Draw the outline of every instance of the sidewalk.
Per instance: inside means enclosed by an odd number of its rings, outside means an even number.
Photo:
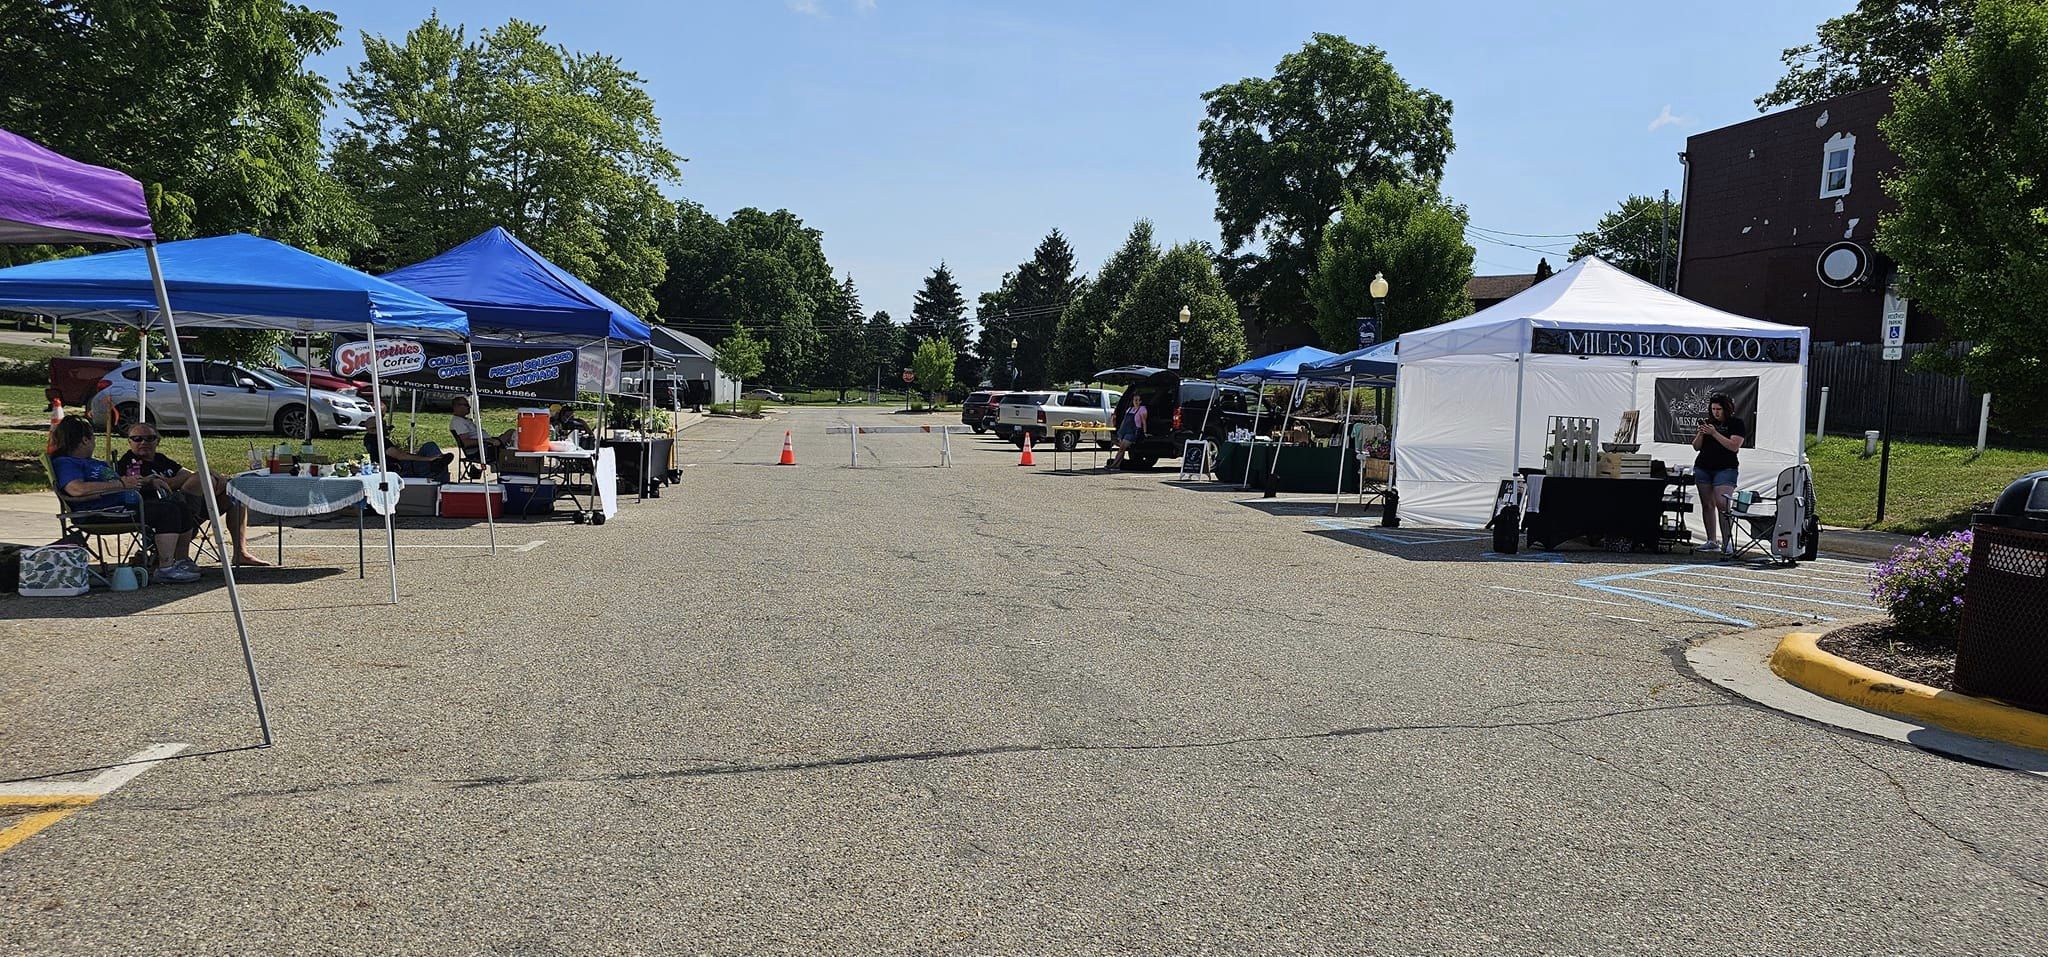
[[[1829,526],[1823,526],[1820,538],[1820,549],[1825,552],[1875,560],[1887,559],[1895,547],[1914,540],[1909,536],[1893,533]]]

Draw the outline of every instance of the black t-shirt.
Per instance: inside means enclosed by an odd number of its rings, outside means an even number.
[[[1724,446],[1710,436],[1702,442],[1696,458],[1695,469],[1702,471],[1734,468],[1738,467],[1737,452]],[[1726,421],[1712,424],[1718,431],[1730,438],[1741,437],[1747,439],[1747,431],[1739,417],[1732,417]]]
[[[183,466],[161,453],[153,453],[150,459],[142,461],[141,474],[147,476],[160,476],[167,477],[175,475],[183,471]],[[115,472],[120,475],[127,475],[132,464],[140,458],[132,452],[125,452],[115,461]]]

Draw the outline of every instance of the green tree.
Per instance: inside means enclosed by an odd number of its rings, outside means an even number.
[[[737,380],[736,391],[743,392],[746,380],[760,377],[765,368],[768,343],[752,334],[744,324],[738,324],[717,346],[714,364],[719,371]]]
[[[1019,277],[1015,271],[1004,273],[997,289],[981,293],[977,300],[976,322],[978,330],[973,356],[965,357],[959,370],[961,380],[976,383],[985,383],[1007,389],[1018,388],[1025,382],[1016,364],[1017,354],[1009,344],[1014,338],[1008,316],[1011,301],[1017,296]]]
[[[970,328],[966,315],[966,301],[948,265],[942,261],[925,279],[919,291],[914,294],[912,313],[906,329],[907,342],[912,343],[927,337],[942,338],[958,356],[968,349]]]
[[[1123,244],[1103,265],[1089,285],[1078,294],[1061,315],[1056,333],[1053,354],[1054,379],[1085,379],[1100,368],[1096,363],[1097,344],[1105,334],[1111,318],[1145,272],[1159,261],[1161,255],[1150,220],[1140,219],[1135,223]]]
[[[1036,387],[1051,384],[1051,359],[1059,317],[1086,280],[1075,275],[1073,250],[1056,227],[1036,246],[1032,258],[1006,277],[1004,286],[995,297],[984,296],[978,316],[983,327],[979,352],[991,370],[1002,364],[1014,369],[1017,382]],[[1014,339],[1018,344],[1013,353],[1008,344]]]
[[[371,234],[367,218],[323,168],[322,120],[331,96],[326,81],[304,61],[337,46],[339,27],[333,14],[277,0],[172,0],[36,0],[0,5],[0,125],[74,158],[123,170],[143,182],[159,238],[172,240],[240,231],[255,232],[335,258],[346,258]],[[51,250],[25,250],[16,261],[47,256]]]
[[[1682,207],[1678,201],[1666,201],[1656,197],[1632,195],[1622,201],[1616,209],[1603,215],[1592,230],[1579,234],[1568,256],[1574,260],[1592,254],[1631,274],[1654,284],[1660,280],[1660,263],[1665,287],[1670,289],[1676,280],[1675,246]]]
[[[1924,77],[1929,64],[1951,39],[1968,33],[1974,0],[1859,0],[1853,10],[1819,25],[1815,42],[1783,50],[1780,57],[1788,71],[1770,92],[1755,100],[1760,112],[1781,106],[1809,104],[1873,86]]]
[[[1208,246],[1192,241],[1170,249],[1142,275],[1111,318],[1095,355],[1101,368],[1129,364],[1164,366],[1170,339],[1182,339],[1182,372],[1190,376],[1211,374],[1246,358],[1245,336],[1235,303],[1224,289]],[[1191,311],[1190,323],[1181,325],[1177,316],[1184,305]]]
[[[1901,161],[1900,169],[1883,182],[1899,208],[1881,219],[1876,245],[1899,265],[1903,293],[1942,319],[1947,335],[1975,343],[1958,365],[1976,384],[1996,394],[2002,419],[2035,422],[2048,407],[2048,314],[2038,305],[2048,297],[2048,148],[2048,6],[2032,0],[1983,0],[1968,35],[1937,58],[1925,82],[1901,83],[1895,94],[1893,112],[1879,127]],[[1927,365],[1941,366],[1940,358],[1922,354]]]
[[[658,315],[666,318],[703,320],[724,318],[723,306],[714,291],[731,266],[733,248],[725,224],[698,204],[688,200],[678,200],[657,238],[665,263],[664,277],[655,290]]]
[[[902,327],[895,323],[888,312],[878,310],[868,320],[865,327],[866,351],[872,366],[863,376],[862,382],[871,384],[878,390],[885,388],[890,380],[900,375],[903,332]]]
[[[853,277],[848,274],[833,299],[837,312],[823,332],[824,346],[824,369],[829,383],[838,389],[839,398],[843,403],[848,389],[872,380],[874,360],[868,351],[869,340],[863,308]]]
[[[914,352],[911,365],[919,391],[925,395],[928,401],[941,401],[954,384],[956,353],[951,344],[942,338],[926,337],[920,341]]]
[[[641,77],[612,56],[574,51],[546,42],[544,27],[514,18],[470,42],[463,31],[431,16],[399,42],[364,35],[365,60],[350,71],[342,93],[352,115],[336,145],[333,170],[370,211],[380,235],[361,261],[374,270],[393,268],[439,253],[491,225],[503,225],[546,256],[636,313],[651,313],[666,263],[656,241],[673,210],[658,188],[678,178],[678,158],[662,144],[659,120]]]
[[[1315,325],[1325,348],[1342,353],[1357,348],[1359,319],[1376,315],[1370,294],[1370,282],[1376,274],[1384,274],[1389,282],[1382,339],[1463,316],[1471,310],[1466,288],[1473,274],[1474,249],[1465,243],[1466,211],[1421,188],[1383,183],[1345,202],[1339,220],[1326,230],[1310,285],[1310,298],[1316,310]]]
[[[1300,50],[1282,57],[1273,76],[1248,78],[1204,93],[1208,113],[1200,125],[1199,170],[1216,188],[1216,216],[1221,227],[1230,289],[1253,307],[1256,324],[1266,328],[1308,318],[1306,287],[1325,229],[1348,193],[1360,193],[1383,181],[1436,188],[1453,145],[1450,101],[1428,90],[1411,86],[1397,74],[1380,49],[1319,32]]]

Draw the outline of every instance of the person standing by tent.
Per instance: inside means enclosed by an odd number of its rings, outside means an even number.
[[[1708,415],[1699,425],[1692,445],[1698,452],[1695,463],[1695,482],[1699,486],[1708,552],[1719,550],[1723,556],[1733,554],[1732,530],[1733,526],[1732,499],[1739,481],[1738,452],[1747,440],[1747,429],[1735,414],[1732,400],[1726,395],[1717,393],[1708,400]]]

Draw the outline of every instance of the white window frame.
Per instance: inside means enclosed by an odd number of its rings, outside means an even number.
[[[1824,143],[1821,179],[1819,197],[1825,199],[1849,195],[1853,180],[1855,135],[1845,132],[1838,132]],[[1831,189],[1829,183],[1831,173],[1830,160],[1837,154],[1845,155],[1845,162],[1841,170],[1843,174],[1841,186]]]

